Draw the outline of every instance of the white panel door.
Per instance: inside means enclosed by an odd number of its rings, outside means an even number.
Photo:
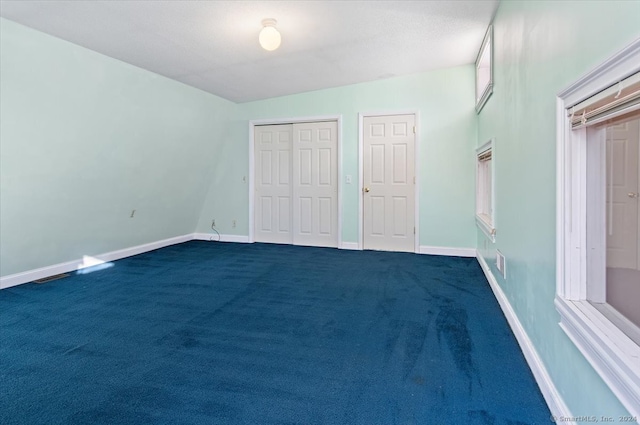
[[[270,125],[266,126],[256,126],[254,130],[255,139],[255,165],[254,234],[256,242],[265,242],[291,244],[293,239],[291,225],[292,218],[291,179],[292,125]]]
[[[301,123],[293,125],[293,168],[292,173],[293,189],[292,193],[293,205],[292,213],[293,243],[297,245],[337,247],[338,243],[338,236],[337,231],[338,225],[337,191],[338,187],[337,176],[338,157],[337,152],[337,122]]]
[[[639,126],[640,120],[635,120],[622,123],[607,128],[607,267],[634,269],[639,269],[638,256],[638,240],[639,187]]]
[[[389,116],[364,117],[363,122],[363,215],[363,249],[394,251],[415,252],[415,162],[414,158],[415,152],[415,115],[395,115]]]

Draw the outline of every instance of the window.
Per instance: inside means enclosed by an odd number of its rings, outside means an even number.
[[[492,26],[489,26],[483,41],[475,63],[476,67],[476,111],[478,114],[492,93],[493,83],[493,76],[492,67],[493,58],[492,49]]]
[[[476,150],[477,156],[476,197],[476,221],[478,225],[486,234],[491,240],[495,242],[495,232],[494,194],[493,149],[493,139]]]
[[[556,306],[561,318],[561,327],[632,415],[640,417],[640,317],[637,313],[640,295],[640,214],[639,210],[640,160],[640,39],[559,94],[557,105],[558,141],[557,289]]]
[[[640,209],[638,203],[640,180],[639,176],[640,150],[640,112],[587,129],[587,169],[591,177],[586,181],[587,221],[586,239],[587,255],[587,286],[586,299],[636,344],[640,345],[640,245]]]

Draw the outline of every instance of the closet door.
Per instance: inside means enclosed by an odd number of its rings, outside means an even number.
[[[292,224],[292,197],[291,172],[292,160],[291,156],[292,148],[292,125],[281,125],[256,126],[254,131],[255,153],[255,189],[254,234],[256,242],[265,242],[289,244],[293,243],[291,224]]]
[[[293,125],[292,176],[293,222],[292,220],[293,243],[297,245],[337,247],[338,243],[337,229],[338,225],[337,191],[338,187],[337,176],[338,157],[337,152],[337,122],[302,123]]]

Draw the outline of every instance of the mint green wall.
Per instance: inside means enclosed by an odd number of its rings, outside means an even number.
[[[594,1],[568,2],[534,1],[524,2],[502,1],[494,21],[494,92],[479,116],[478,131],[478,146],[495,137],[495,154],[497,229],[496,244],[492,245],[481,232],[477,232],[478,248],[495,273],[495,248],[500,249],[507,259],[507,279],[498,281],[543,360],[561,394],[574,416],[625,414],[625,410],[559,327],[559,318],[553,303],[555,292],[556,137],[555,100],[558,92],[640,36],[640,1]]]
[[[216,163],[216,176],[202,212],[198,232],[210,231],[211,219],[215,218],[221,233],[248,235],[248,183],[242,181],[248,174],[249,140],[248,120],[303,117],[327,115],[342,115],[343,176],[352,175],[353,184],[343,184],[343,224],[342,241],[358,242],[358,201],[360,195],[358,181],[358,113],[418,110],[420,115],[420,152],[419,156],[420,178],[420,245],[458,247],[475,247],[474,215],[474,162],[473,150],[476,139],[476,119],[473,102],[474,85],[472,65],[413,75],[247,103],[239,105],[238,119],[233,122],[234,141],[221,152]],[[238,220],[238,226],[234,229],[229,226],[234,218]]]
[[[235,111],[236,105],[206,93],[0,18],[0,185],[0,272],[2,276],[146,243],[193,232],[213,173],[208,161],[227,140],[223,138],[230,118]],[[135,208],[135,218],[128,218]]]

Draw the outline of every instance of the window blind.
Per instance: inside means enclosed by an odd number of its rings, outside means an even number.
[[[607,120],[627,114],[640,109],[640,71],[636,73],[579,103],[567,110],[568,116],[570,117],[572,129],[575,129],[603,122]]]
[[[493,150],[489,149],[477,155],[478,162],[479,161],[483,161],[490,160],[492,156],[492,151]]]

